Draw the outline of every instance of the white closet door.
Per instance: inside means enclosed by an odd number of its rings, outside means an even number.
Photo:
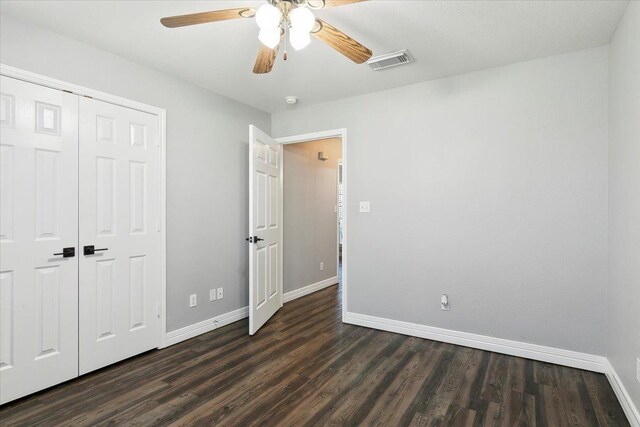
[[[87,98],[80,98],[80,193],[79,316],[79,353],[80,375],[159,346],[160,330],[159,311],[161,278],[160,263],[160,154],[157,116]],[[86,255],[83,249],[92,245],[96,253]]]
[[[77,226],[78,214],[77,196],[78,190],[78,99],[75,95],[0,76],[0,359],[0,404],[78,376],[78,324],[77,320],[78,294],[78,230]],[[68,248],[67,255],[74,249],[75,256],[62,257],[63,248]]]

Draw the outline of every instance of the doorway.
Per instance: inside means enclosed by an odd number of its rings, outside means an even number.
[[[335,137],[301,142],[283,144],[283,255],[284,259],[283,282],[283,302],[287,302],[339,283],[340,272],[339,181],[340,175],[339,171],[342,152],[342,142],[340,138]]]
[[[286,137],[275,139],[255,126],[249,125],[249,232],[246,240],[249,244],[249,334],[253,335],[283,306],[283,257],[283,182],[283,149],[284,145],[334,138],[338,138],[341,142],[342,179],[341,184],[343,206],[347,207],[347,136],[346,129],[340,129]],[[342,251],[341,292],[342,318],[346,315],[347,302],[348,256],[347,209],[342,210]],[[337,224],[338,211],[337,188],[333,187],[335,192],[333,219]],[[336,273],[339,262],[338,231],[334,233],[336,245],[335,259]],[[337,166],[333,173],[338,177],[339,170]],[[304,292],[313,292],[313,288],[306,288]],[[323,154],[319,154],[318,160],[322,162]]]
[[[341,143],[341,152],[339,160],[339,166],[336,173],[337,175],[338,187],[336,201],[337,208],[336,217],[339,226],[337,239],[338,245],[337,258],[338,272],[341,290],[340,295],[343,320],[347,312],[348,290],[348,191],[348,160],[347,162],[348,146],[347,132],[346,128],[341,128],[332,130],[322,131],[286,137],[276,138],[275,140],[284,146],[290,144],[295,144],[335,138],[339,139]]]

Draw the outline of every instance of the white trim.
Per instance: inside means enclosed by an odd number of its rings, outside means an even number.
[[[160,222],[161,244],[161,290],[160,313],[160,340],[158,349],[166,346],[167,334],[167,281],[167,261],[166,257],[167,253],[166,242],[167,231],[166,210],[167,203],[166,198],[166,172],[167,168],[166,145],[166,112],[163,108],[159,115],[160,127],[159,125],[161,148],[161,163],[160,167],[161,171],[161,217]]]
[[[160,268],[161,272],[160,320],[160,334],[158,344],[159,349],[166,346],[166,110],[161,108],[142,103],[125,98],[62,81],[3,64],[0,64],[0,75],[5,76],[46,87],[69,92],[77,95],[91,98],[124,107],[156,115],[159,123],[160,157],[160,178],[161,188],[160,201],[161,207],[159,228],[161,236]]]
[[[347,148],[347,128],[336,129],[316,132],[285,137],[275,138],[276,141],[283,144],[297,143],[330,138],[341,138],[342,148],[343,195],[343,203],[344,207],[343,214],[343,241],[342,264],[342,318],[344,323],[347,312],[347,306],[348,250],[348,224],[347,220],[348,192],[347,179],[348,175]]]
[[[170,332],[166,334],[166,338],[165,347],[173,345],[183,341],[211,331],[234,322],[247,318],[249,311],[249,306],[244,307],[200,322]]]
[[[640,413],[634,404],[624,385],[609,360],[606,360],[607,370],[606,375],[612,387],[614,392],[624,411],[630,423],[634,427],[640,427]]]
[[[0,74],[9,77],[36,84],[58,90],[66,91],[72,93],[132,109],[153,114],[160,117],[165,110],[160,108],[125,98],[110,94],[52,78],[3,64],[0,64]]]
[[[283,294],[283,301],[286,303],[296,299],[307,295],[328,287],[334,285],[338,283],[338,276],[335,276],[328,279],[309,285],[287,292]]]
[[[383,318],[348,312],[343,321],[351,324],[428,339],[505,354],[603,373],[607,373],[607,366],[605,357],[522,342],[474,334]]]

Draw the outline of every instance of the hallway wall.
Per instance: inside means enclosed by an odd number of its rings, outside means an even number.
[[[610,46],[609,153],[609,270],[607,340],[607,357],[619,376],[636,407],[640,409],[640,381],[636,377],[636,365],[640,370],[640,76],[640,3],[631,1],[615,33]]]

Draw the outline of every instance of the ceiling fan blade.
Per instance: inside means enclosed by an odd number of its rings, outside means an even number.
[[[347,5],[353,3],[362,2],[368,0],[324,0],[324,4],[323,8],[335,7],[340,6]]]
[[[162,18],[161,22],[165,27],[172,28],[193,25],[220,21],[241,18],[249,18],[255,16],[255,10],[251,8],[237,8],[231,9],[196,13],[192,14],[175,16]]]
[[[272,49],[268,48],[268,47],[261,43],[260,42],[260,47],[253,70],[253,73],[258,74],[264,74],[269,73],[272,69],[274,65],[277,55],[279,45]]]
[[[305,0],[305,2],[310,8],[318,10],[319,9],[334,7],[346,5],[353,3],[362,2],[368,0]]]
[[[324,21],[317,19],[316,21],[316,25],[319,29],[314,29],[313,35],[356,63],[360,64],[368,60],[372,55],[372,51],[344,33]]]

